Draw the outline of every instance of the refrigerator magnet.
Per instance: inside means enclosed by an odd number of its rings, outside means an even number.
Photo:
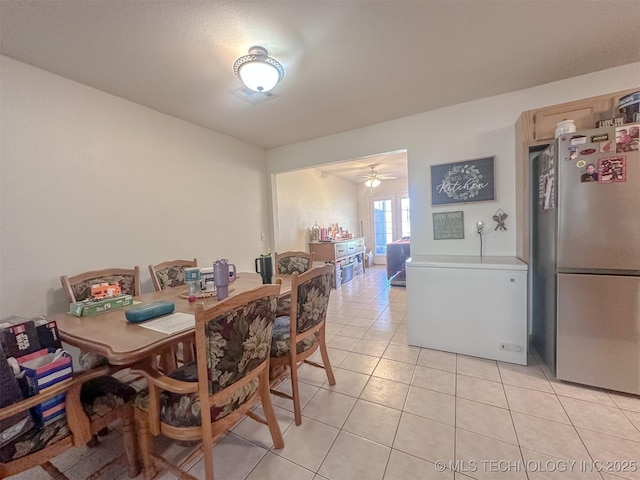
[[[577,147],[569,147],[568,152],[569,150],[569,158],[568,156],[567,160],[574,160],[576,159],[578,154],[577,149]]]
[[[581,145],[586,144],[587,138],[588,137],[581,135],[583,136],[575,136],[571,138],[571,144],[572,146],[577,145]]]
[[[602,141],[604,142],[600,142],[599,147],[600,152],[603,153],[612,153],[614,152],[616,147],[615,146],[613,141]]]
[[[580,151],[580,155],[581,155],[585,156],[590,155],[596,152],[596,149],[592,148],[588,148]]]
[[[631,151],[639,150],[639,138],[640,124],[636,124],[634,125],[624,125],[615,129],[616,149],[616,153],[621,153]]]
[[[622,155],[619,156],[598,159],[598,183],[617,183],[626,181],[626,156]]]
[[[580,179],[582,183],[591,182],[597,182],[599,178],[597,173],[596,167],[592,162],[586,165],[585,171],[581,175]]]
[[[605,133],[603,134],[592,135],[590,139],[591,143],[595,143],[604,142],[608,140],[609,140],[609,133]]]
[[[578,160],[576,163],[576,167],[581,168],[585,167],[586,163],[584,160]]]

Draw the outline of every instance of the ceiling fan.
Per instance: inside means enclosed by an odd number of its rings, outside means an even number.
[[[375,164],[369,165],[370,170],[367,175],[363,176],[363,178],[366,178],[365,185],[373,189],[374,188],[380,185],[382,180],[392,180],[398,178],[392,175],[381,173],[379,173],[374,169],[379,165]]]

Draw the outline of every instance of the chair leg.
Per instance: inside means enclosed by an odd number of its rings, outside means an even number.
[[[130,403],[123,405],[121,417],[125,455],[127,460],[128,472],[129,477],[134,478],[140,473],[140,469],[136,437],[134,415],[134,408]]]
[[[301,413],[299,392],[298,383],[298,379],[297,364],[294,357],[292,357],[290,367],[291,371],[292,393],[294,407],[294,411],[295,423],[297,426],[301,425]]]
[[[136,408],[134,413],[135,421],[138,431],[138,444],[142,462],[143,464],[143,476],[144,480],[152,480],[157,474],[152,454],[152,436],[149,430],[149,425],[146,413]]]
[[[268,425],[275,448],[280,449],[284,447],[284,441],[275,414],[271,400],[269,384],[269,369],[265,368],[259,375],[259,392],[265,417]]]
[[[160,355],[159,368],[167,375],[177,369],[176,361],[176,355],[174,347],[170,345],[170,347],[163,349]]]
[[[182,360],[183,364],[189,363],[195,360],[194,347],[194,343],[191,341],[186,341],[182,343]]]
[[[325,326],[323,325],[320,330],[319,341],[319,345],[320,351],[328,381],[331,386],[335,385],[336,383],[330,362],[326,345]]]
[[[204,431],[203,443],[202,446],[204,459],[205,471],[205,478],[209,480],[214,480],[213,450],[213,439],[211,433],[211,429],[209,429],[207,435],[207,431]]]

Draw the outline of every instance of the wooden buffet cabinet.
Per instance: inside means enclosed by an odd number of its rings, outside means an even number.
[[[345,273],[351,270],[351,274],[355,276],[360,273],[364,273],[365,268],[364,263],[365,248],[364,237],[332,242],[309,242],[309,250],[314,256],[314,261],[330,262],[336,265],[335,286],[337,287],[351,279],[351,277],[346,278]]]
[[[517,120],[515,136],[516,148],[516,253],[518,258],[528,263],[529,259],[530,215],[529,216],[531,190],[530,185],[530,148],[547,145],[554,141],[556,123],[566,119],[573,119],[578,130],[595,128],[598,121],[616,117],[618,101],[621,97],[640,90],[639,87],[626,90],[523,112]]]

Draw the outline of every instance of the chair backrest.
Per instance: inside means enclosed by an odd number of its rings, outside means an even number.
[[[185,268],[197,267],[197,259],[195,258],[192,260],[174,260],[168,261],[155,265],[149,265],[150,274],[156,291],[183,285],[185,284],[184,273]]]
[[[328,264],[321,267],[316,267],[300,275],[294,273],[292,277],[291,292],[291,317],[295,322],[291,321],[291,338],[293,342],[296,335],[300,335],[325,322],[330,294],[333,283],[334,265]]]
[[[210,412],[210,408],[216,405],[225,405],[230,411],[234,411],[234,404],[242,404],[256,391],[259,373],[268,367],[272,333],[280,285],[265,285],[254,290],[234,296],[210,308],[205,310],[202,303],[197,304],[195,314],[196,324],[195,335],[200,401],[203,406],[209,398],[209,408],[201,407],[203,425],[211,422],[207,411],[219,418],[225,412]],[[216,394],[224,390],[225,399],[217,398]]]
[[[202,303],[197,304],[195,316],[196,320],[196,347],[200,379],[208,379],[210,395],[234,383],[249,373],[269,357],[273,324],[275,316],[280,285],[265,285],[254,290],[236,295],[210,308],[205,310]],[[210,374],[206,373],[209,368]]]
[[[275,255],[275,262],[276,274],[285,275],[291,275],[294,273],[300,274],[308,271],[312,268],[313,262],[313,254],[300,251],[287,251],[289,252],[277,253]]]
[[[121,289],[121,293],[136,296],[140,295],[140,277],[139,266],[130,269],[116,268],[105,269],[87,272],[69,277],[63,275],[60,278],[62,285],[70,303],[78,302],[91,297],[91,286],[100,283],[118,283]]]

